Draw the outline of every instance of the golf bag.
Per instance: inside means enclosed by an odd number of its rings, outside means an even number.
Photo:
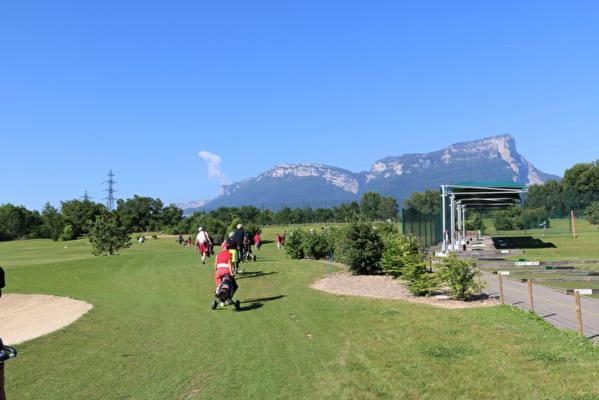
[[[234,304],[235,309],[239,311],[240,305],[239,299],[233,303],[233,298],[236,284],[235,283],[232,276],[227,274],[221,278],[221,282],[216,289],[215,298],[210,306],[214,311],[218,306],[219,301],[222,307],[223,306],[231,304]]]

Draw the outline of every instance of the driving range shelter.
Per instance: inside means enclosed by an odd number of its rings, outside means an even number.
[[[474,209],[479,210],[491,210],[509,208],[522,203],[523,196],[527,191],[527,187],[521,184],[507,181],[508,182],[464,182],[451,185],[441,185],[442,209],[441,215],[443,236],[443,252],[450,250],[457,250],[466,243],[466,211]]]

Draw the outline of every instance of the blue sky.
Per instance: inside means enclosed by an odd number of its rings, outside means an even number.
[[[599,2],[500,1],[405,2],[397,1],[178,1],[30,1],[0,3],[0,203],[10,202],[38,209],[45,203],[78,197],[87,189],[93,198],[101,201],[105,174],[111,167],[117,175],[119,196],[148,195],[172,202],[215,197],[222,179],[234,181],[257,174],[275,164],[289,162],[320,162],[358,171],[368,169],[373,161],[386,156],[436,150],[455,142],[508,133],[516,138],[519,151],[545,172],[560,174],[573,163],[599,159],[599,54],[596,50],[599,39]],[[220,156],[223,176],[209,179],[208,165],[197,154],[203,150]]]

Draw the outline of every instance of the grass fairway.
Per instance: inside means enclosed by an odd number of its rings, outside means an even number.
[[[572,238],[570,231],[570,223],[568,218],[560,218],[556,219],[551,219],[551,227],[544,232],[543,229],[537,229],[522,231],[503,231],[497,232],[494,227],[492,220],[488,219],[484,220],[486,229],[484,234],[494,236],[530,236],[540,239],[544,242],[549,243],[553,243],[555,247],[551,248],[526,249],[524,255],[514,258],[519,258],[523,257],[532,260],[574,260],[595,259],[599,260],[599,230],[584,219],[577,219],[577,239]]]
[[[323,275],[327,264],[310,261],[290,261],[271,243],[264,247],[257,262],[247,269],[263,273],[240,280],[239,298],[243,301],[243,311],[209,310],[213,285],[212,267],[200,265],[197,254],[167,238],[148,241],[113,257],[89,257],[89,246],[82,241],[67,244],[41,241],[0,242],[0,263],[8,268],[8,292],[57,294],[85,300],[96,306],[89,314],[65,329],[19,346],[19,357],[6,365],[7,387],[9,399],[455,399],[592,399],[599,390],[599,352],[588,342],[570,333],[559,332],[536,318],[508,307],[462,310],[447,310],[402,302],[335,296],[309,289],[309,284]],[[275,231],[269,228],[262,236],[270,240]]]

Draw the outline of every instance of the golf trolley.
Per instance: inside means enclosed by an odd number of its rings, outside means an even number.
[[[224,307],[228,305],[234,305],[235,309],[238,310],[240,309],[240,300],[233,301],[233,281],[231,275],[223,275],[220,285],[216,288],[215,298],[211,304],[211,309],[216,310],[219,306]]]
[[[15,348],[8,346],[4,345],[1,338],[0,339],[0,365],[3,365],[4,362],[16,357],[17,356],[17,352]]]

